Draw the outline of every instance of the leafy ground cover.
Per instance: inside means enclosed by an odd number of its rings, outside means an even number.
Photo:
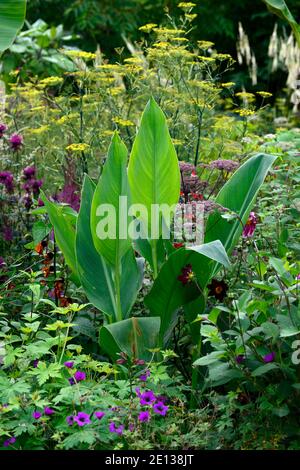
[[[161,26],[151,23],[140,28],[145,37],[141,44],[126,43],[132,56],[123,58],[121,49],[116,62],[110,63],[100,51],[93,53],[65,46],[43,54],[41,61],[51,61],[51,74],[34,75],[17,69],[10,73],[2,109],[0,128],[1,169],[0,174],[0,450],[125,449],[299,449],[300,324],[299,311],[300,266],[299,259],[300,206],[299,189],[300,132],[297,115],[288,109],[289,98],[275,102],[267,89],[247,92],[236,83],[226,81],[226,73],[236,66],[232,57],[216,50],[212,42],[188,40],[193,17],[191,4],[183,4],[180,22]],[[111,204],[120,226],[125,214],[119,195],[150,210],[153,204],[177,205],[171,226],[187,205],[192,208],[187,218],[193,238],[203,228],[197,243],[186,238],[163,239],[163,216],[155,232],[154,222],[141,209],[124,217],[132,231],[104,238],[98,237],[101,204]],[[201,225],[196,212],[201,210]],[[136,239],[137,232],[147,236]]]

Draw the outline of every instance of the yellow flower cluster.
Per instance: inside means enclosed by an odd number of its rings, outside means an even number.
[[[186,19],[191,22],[192,21],[199,15],[195,14],[190,14],[186,13],[185,16]]]
[[[191,2],[180,2],[178,5],[178,7],[184,10],[189,10],[196,6],[196,4]]]
[[[223,88],[230,88],[234,86],[235,86],[235,82],[227,82],[225,83],[221,83],[220,87],[221,86]]]
[[[273,96],[272,93],[263,91],[259,91],[258,93],[257,91],[257,94],[264,98],[269,98]]]
[[[28,128],[26,131],[27,134],[38,135],[42,134],[48,131],[49,129],[49,125],[45,125],[37,128]]]
[[[198,47],[203,50],[206,50],[214,46],[214,43],[213,42],[201,40],[202,41],[197,41]]]
[[[129,120],[127,120],[117,117],[113,118],[113,120],[114,123],[119,125],[120,126],[126,127],[127,126],[135,126],[135,123]]]
[[[97,54],[84,51],[71,49],[70,50],[66,49],[62,49],[61,52],[67,56],[73,58],[79,58],[85,60],[91,60],[96,58],[96,55]]]
[[[42,79],[39,83],[39,88],[44,88],[54,86],[56,86],[62,83],[63,82],[63,78],[55,76],[51,76],[44,79]]]
[[[150,23],[140,27],[139,30],[143,32],[150,33],[153,29],[157,27],[159,25],[152,23]]]
[[[245,92],[239,92],[234,95],[241,99],[249,102],[253,102],[255,99],[255,95],[253,93]]]
[[[156,34],[168,37],[171,36],[180,36],[180,35],[185,33],[185,31],[180,29],[176,29],[160,28],[154,28],[154,30]]]
[[[239,109],[234,111],[242,117],[248,117],[253,115],[256,113],[252,110],[248,109]]]
[[[66,148],[67,151],[76,152],[83,152],[89,149],[90,146],[88,144],[82,143],[75,143],[68,145]]]
[[[60,125],[70,121],[73,119],[77,119],[78,118],[78,114],[76,113],[71,113],[67,114],[58,119],[56,122],[57,125]]]

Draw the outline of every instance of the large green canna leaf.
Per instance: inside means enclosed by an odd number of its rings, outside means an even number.
[[[161,345],[167,342],[177,320],[178,309],[182,306],[196,299],[201,294],[201,290],[205,287],[209,279],[209,263],[216,261],[228,268],[230,264],[223,246],[218,240],[213,242],[189,249],[182,248],[171,254],[168,260],[163,266],[158,275],[149,294],[145,299],[145,304],[149,307],[151,314],[159,316],[161,320],[160,339]],[[184,285],[178,279],[182,268],[189,264],[192,264],[192,270],[195,274],[197,279],[197,284],[193,282]]]
[[[147,360],[151,360],[153,354],[149,350],[157,347],[160,327],[160,317],[152,317],[140,318],[132,317],[132,318],[108,325],[101,328],[100,333],[100,346],[112,359],[116,360],[118,357],[118,353],[124,352],[131,357]]]
[[[300,48],[300,26],[295,19],[289,9],[285,1],[283,0],[263,0],[265,4],[269,7],[268,8],[270,11],[289,23],[294,33],[296,39],[299,46]]]
[[[0,3],[0,52],[1,52],[8,48],[12,43],[16,35],[21,28],[24,22],[26,10],[26,0],[1,0]]]
[[[117,133],[115,133],[108,151],[108,157],[94,194],[91,209],[91,230],[94,243],[96,250],[114,267],[118,267],[122,258],[131,247],[131,243],[128,237],[128,233],[127,229],[128,225],[127,207],[121,208],[119,196],[123,196],[126,206],[129,204],[128,198],[129,194],[127,175],[127,150]],[[99,208],[109,204],[114,210],[115,217],[111,225],[112,233],[109,232],[109,227],[104,227],[107,234],[107,238],[100,238],[98,232],[98,228],[101,223],[101,217],[98,212]],[[107,220],[107,212],[102,213],[102,220]],[[119,232],[123,230],[123,235]]]
[[[113,270],[109,263],[98,253],[94,245],[90,225],[90,216],[93,197],[95,189],[95,185],[86,174],[85,176],[81,198],[81,206],[77,221],[76,240],[76,249],[77,265],[81,283],[90,302],[110,317],[110,321],[116,321],[117,313],[115,285],[113,279]],[[142,282],[142,265],[138,265],[131,248],[125,255],[122,260],[121,267],[121,277],[120,296],[124,318],[128,315],[136,298]]]
[[[79,284],[79,276],[77,270],[77,265],[75,251],[75,231],[76,215],[69,207],[50,202],[42,191],[41,194],[41,198],[43,201],[47,210],[51,224],[53,225],[57,244],[64,255],[67,264],[73,272],[73,279],[76,284]]]
[[[216,212],[209,216],[206,227],[205,240],[205,244],[216,240],[220,240],[228,254],[231,253],[242,232],[242,226],[247,220],[257,194],[267,174],[277,157],[272,155],[264,154],[257,154],[244,163],[234,174],[223,187],[216,198],[216,202],[234,212],[238,215],[240,220],[228,221]],[[216,263],[213,269],[217,269]]]
[[[141,212],[139,216],[147,230],[147,238],[151,239],[151,247],[153,255],[153,268],[156,277],[158,271],[157,252],[157,242],[162,232],[161,224],[155,231],[155,224],[151,220],[151,215],[154,205],[158,206],[163,205],[167,208],[171,208],[178,203],[180,191],[180,172],[176,152],[170,137],[167,124],[166,119],[162,111],[152,97],[148,103],[143,113],[139,130],[135,139],[130,157],[128,171],[128,176],[132,200],[133,204],[141,204],[146,208],[145,213]]]

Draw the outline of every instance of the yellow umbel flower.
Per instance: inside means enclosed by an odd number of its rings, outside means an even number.
[[[127,120],[117,117],[113,118],[113,120],[114,123],[124,127],[129,126],[135,126],[135,123],[129,120]]]
[[[39,82],[39,86],[40,88],[44,88],[54,86],[56,86],[62,83],[63,82],[63,78],[55,76],[51,76],[44,79],[43,79]]]
[[[152,23],[150,23],[140,27],[139,30],[143,32],[150,33],[154,28],[158,26],[159,25]]]
[[[97,54],[79,50],[72,50],[62,49],[61,52],[67,56],[73,58],[80,58],[84,60],[91,60],[96,58],[96,55]]]
[[[269,98],[273,96],[273,94],[269,92],[262,91],[258,91],[257,94],[264,98]]]
[[[75,143],[68,145],[66,148],[66,150],[73,152],[83,152],[89,149],[90,146],[88,144],[82,143]]]

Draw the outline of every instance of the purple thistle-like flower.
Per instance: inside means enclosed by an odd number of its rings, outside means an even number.
[[[94,411],[94,416],[99,420],[101,420],[105,415],[105,413],[101,411],[96,411],[95,413]]]
[[[153,409],[154,413],[159,414],[162,416],[166,416],[167,412],[169,407],[165,405],[164,404],[163,402],[159,402],[153,405]]]
[[[2,138],[7,129],[8,129],[6,125],[2,123],[0,123],[0,138]]]
[[[141,422],[146,422],[150,421],[150,413],[147,409],[147,411],[143,411],[139,413],[138,420]]]
[[[12,150],[16,151],[19,150],[23,143],[23,139],[22,135],[15,133],[14,134],[13,133],[9,139],[9,141],[11,145]]]
[[[90,416],[87,414],[83,412],[77,412],[79,413],[75,416],[74,417],[74,421],[81,427],[83,426],[91,423]]]
[[[235,358],[237,364],[240,364],[244,362],[245,360],[245,356],[241,354],[239,356],[238,354]]]
[[[109,425],[109,430],[111,433],[115,433],[119,435],[120,437],[123,433],[124,429],[124,425],[121,425],[117,427],[114,422],[111,422]]]
[[[140,404],[146,406],[144,405],[149,405],[153,404],[156,400],[156,398],[153,392],[154,391],[149,390],[141,394],[140,399]]]
[[[55,410],[54,410],[49,407],[45,407],[44,410],[44,414],[48,416],[49,416],[55,413]]]
[[[36,168],[33,166],[29,166],[23,169],[23,175],[26,180],[32,179],[35,176],[36,172]]]
[[[38,411],[34,411],[32,414],[32,417],[37,420],[41,418],[42,414],[42,413]]]
[[[0,173],[0,184],[2,184],[5,186],[6,190],[8,193],[12,193],[14,188],[13,183],[14,178],[12,174],[8,171],[3,171],[1,172]]]
[[[139,378],[141,381],[146,382],[147,380],[150,376],[150,370],[147,369],[144,374],[141,374]]]
[[[73,368],[74,364],[74,361],[66,361],[65,363],[64,361],[64,366],[68,368]]]
[[[72,415],[70,415],[66,417],[66,421],[69,426],[72,426],[74,423],[74,416]]]
[[[264,356],[263,355],[263,360],[265,363],[269,363],[274,361],[275,359],[275,352],[271,352],[269,353]]]
[[[257,218],[254,212],[250,212],[249,217],[243,229],[243,233],[242,234],[243,238],[245,238],[252,237],[254,233],[257,223]]]
[[[84,381],[86,379],[86,375],[85,372],[80,371],[76,371],[74,375],[74,379],[78,382],[80,381]]]
[[[68,183],[70,184],[65,184],[61,192],[57,195],[56,200],[59,202],[65,203],[70,205],[76,212],[78,212],[80,208],[80,191],[77,185],[73,183]]]
[[[16,442],[16,438],[13,436],[3,442],[3,446],[6,447],[7,447],[15,443]]]

